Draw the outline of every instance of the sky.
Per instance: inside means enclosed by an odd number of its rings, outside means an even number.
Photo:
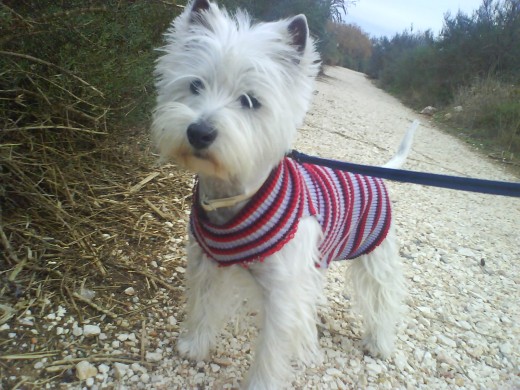
[[[459,9],[465,13],[470,15],[482,4],[482,0],[357,0],[355,5],[351,5],[347,10],[347,14],[344,21],[348,24],[356,24],[361,27],[363,31],[374,37],[386,36],[390,37],[407,29],[408,31],[413,24],[413,31],[425,31],[430,28],[436,36],[439,34],[442,28],[444,19],[444,15],[448,10],[454,17]]]

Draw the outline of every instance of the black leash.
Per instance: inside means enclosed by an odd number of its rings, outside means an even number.
[[[334,169],[396,181],[458,190],[488,194],[515,197],[520,197],[520,183],[488,180],[427,173],[421,172],[362,165],[334,160],[325,159],[304,154],[293,149],[287,156],[298,162],[324,166]]]

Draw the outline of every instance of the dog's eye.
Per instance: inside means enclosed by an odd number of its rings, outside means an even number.
[[[204,90],[204,86],[203,82],[199,79],[194,79],[190,84],[190,90],[193,94],[197,95],[200,94],[201,91]]]
[[[259,101],[253,96],[249,96],[251,95],[243,94],[245,95],[241,95],[239,99],[242,107],[244,108],[251,109],[257,109],[261,107],[261,105]]]

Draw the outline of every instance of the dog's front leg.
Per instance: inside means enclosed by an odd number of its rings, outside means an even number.
[[[315,220],[304,220],[300,225],[296,237],[279,252],[264,261],[250,266],[250,272],[262,291],[262,310],[263,318],[254,359],[243,387],[249,390],[280,389],[285,387],[292,378],[291,358],[306,363],[318,362],[320,357],[316,323],[318,302],[322,293],[323,275],[314,265],[317,254],[316,243],[320,232]]]
[[[233,285],[232,279],[236,271],[220,267],[205,256],[197,243],[192,239],[188,247],[188,261],[186,273],[186,291],[187,295],[186,312],[186,318],[182,325],[183,331],[178,342],[178,349],[181,354],[191,359],[199,361],[208,358],[209,354],[224,323],[236,308],[237,304],[237,299]]]

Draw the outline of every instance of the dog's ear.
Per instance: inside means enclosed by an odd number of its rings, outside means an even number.
[[[207,0],[195,0],[192,5],[191,7],[190,16],[190,22],[193,23],[202,23],[204,24],[202,16],[202,14],[210,9],[210,2]]]
[[[307,44],[309,32],[307,21],[305,15],[301,14],[292,18],[289,23],[288,27],[288,31],[291,37],[292,45],[296,48],[299,53],[303,53]]]
[[[208,0],[195,0],[192,5],[191,10],[192,14],[197,13],[201,13],[202,11],[206,11],[210,8],[210,4]]]

